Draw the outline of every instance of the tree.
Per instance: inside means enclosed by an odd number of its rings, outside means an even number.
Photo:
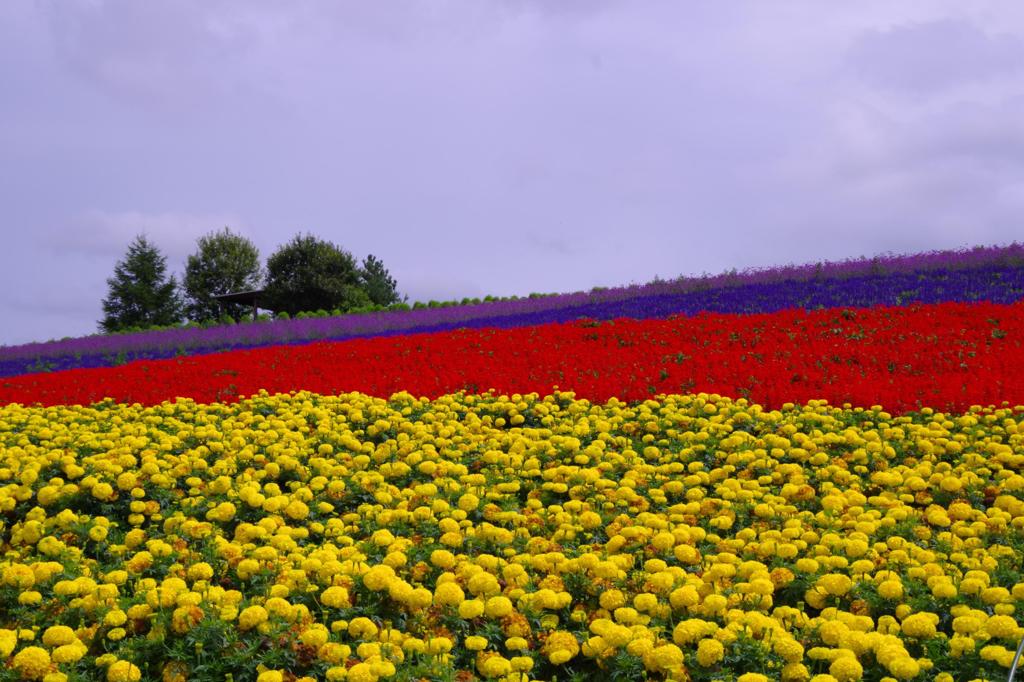
[[[108,333],[128,329],[179,324],[182,317],[182,306],[178,291],[178,285],[174,276],[166,277],[166,257],[141,234],[129,245],[125,258],[116,264],[113,277],[108,279],[108,296],[103,302],[104,319],[98,323],[101,330]]]
[[[332,310],[337,309],[343,312],[370,304],[369,297],[361,287],[359,271],[356,260],[351,254],[332,243],[309,235],[297,235],[293,240],[280,247],[267,260],[267,278],[263,305],[277,312],[285,312],[292,316],[302,311]]]
[[[218,232],[212,232],[200,238],[197,243],[197,251],[188,257],[183,280],[183,285],[186,301],[186,316],[196,322],[216,319],[226,314],[239,319],[247,313],[248,307],[237,303],[225,304],[213,299],[215,295],[258,289],[263,281],[258,249],[249,239],[233,233],[226,227]]]
[[[380,260],[370,253],[364,260],[359,274],[361,286],[373,304],[382,306],[386,306],[404,301],[399,296],[396,289],[397,285],[395,279],[391,277],[388,271]]]

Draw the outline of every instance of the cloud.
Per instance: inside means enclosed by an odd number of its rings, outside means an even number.
[[[1008,75],[1020,74],[1024,68],[1024,38],[1006,33],[988,33],[965,19],[945,18],[938,20],[900,25],[883,30],[875,29],[864,32],[850,47],[847,54],[850,68],[871,84],[884,89],[910,93],[918,96],[944,90],[953,87]]]
[[[0,130],[0,223],[9,227],[0,256],[0,314],[22,339],[32,335],[31,300],[58,307],[70,288],[97,307],[113,264],[138,232],[148,233],[178,270],[200,235],[227,225],[247,232],[265,256],[300,229],[335,242],[357,255],[377,254],[412,300],[579,290],[722,270],[1012,239],[1022,209],[1024,6],[1002,2],[942,0],[870,0],[853,4],[790,3],[573,0],[317,0],[285,4],[268,0],[38,0],[34,3],[0,2]],[[5,304],[14,290],[30,305]]]
[[[65,255],[75,254],[93,257],[122,257],[130,243],[137,235],[144,235],[152,241],[168,259],[169,268],[174,270],[194,251],[199,237],[227,226],[237,233],[244,234],[240,219],[235,215],[227,213],[209,214],[193,214],[176,212],[146,213],[136,211],[112,212],[93,210],[81,214],[74,229],[51,232],[44,242],[50,252]]]

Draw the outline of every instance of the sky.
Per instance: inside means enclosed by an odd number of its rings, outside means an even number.
[[[269,2],[264,0],[3,0],[0,11],[0,345],[96,333],[108,279],[135,235],[144,234],[160,248],[179,277],[198,237],[226,226],[254,241],[264,258],[301,231],[333,242],[360,259],[371,253],[381,259],[410,301],[577,291],[728,270],[1024,241],[1024,3],[954,0],[863,1],[858,3],[641,0],[426,0]]]

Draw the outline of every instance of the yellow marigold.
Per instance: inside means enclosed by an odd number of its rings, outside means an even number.
[[[404,601],[410,608],[415,610],[427,608],[433,603],[433,594],[427,588],[415,588],[410,590]]]
[[[29,680],[38,680],[43,678],[50,669],[51,661],[49,653],[43,648],[36,646],[30,646],[21,650],[14,657],[11,664],[13,668],[17,670],[22,679]]]
[[[690,585],[687,585],[676,589],[671,592],[669,596],[669,600],[672,607],[676,609],[688,608],[697,605],[700,601],[700,597],[696,588]]]
[[[1017,622],[1010,615],[993,615],[984,623],[984,629],[991,637],[1000,638],[1015,638],[1018,630]]]
[[[511,651],[516,651],[525,650],[529,647],[527,640],[521,637],[510,637],[505,640],[505,648]]]
[[[238,618],[239,626],[243,631],[252,629],[267,621],[269,617],[267,610],[263,607],[258,605],[254,605],[246,608],[240,613]]]
[[[14,650],[17,644],[18,639],[16,631],[8,629],[0,629],[0,659],[7,658]]]
[[[453,567],[456,563],[456,558],[454,554],[447,550],[438,549],[431,552],[430,561],[434,566],[445,569]]]
[[[769,682],[769,679],[764,675],[757,673],[745,673],[737,678],[737,682]]]
[[[375,591],[381,591],[387,588],[391,581],[396,580],[396,574],[392,567],[385,564],[381,564],[373,567],[362,576],[363,583],[369,589]]]
[[[450,638],[444,637],[431,637],[426,644],[426,651],[428,654],[435,655],[445,654],[452,650],[453,644]]]
[[[313,624],[301,632],[299,638],[302,643],[310,647],[319,648],[327,642],[330,634],[327,628],[321,624]]]
[[[268,612],[281,618],[290,619],[295,615],[295,607],[282,597],[272,597],[266,601],[265,606]]]
[[[773,648],[776,653],[788,663],[800,661],[803,657],[804,653],[804,647],[797,641],[789,636],[780,636],[776,635],[773,639]]]
[[[189,605],[179,607],[172,612],[172,627],[174,631],[180,634],[186,633],[200,621],[202,620],[205,614],[200,607]]]
[[[542,649],[542,653],[548,656],[549,661],[553,664],[558,665],[568,662],[578,654],[580,649],[578,640],[572,633],[564,631],[555,631],[549,635]]]
[[[841,574],[826,574],[817,581],[818,586],[830,595],[837,596],[845,595],[852,587],[853,583],[849,576]]]
[[[902,583],[897,580],[885,580],[879,584],[877,589],[879,596],[885,599],[892,600],[896,600],[902,598],[904,592]]]
[[[207,562],[200,562],[190,566],[187,571],[187,575],[190,580],[210,580],[214,574],[213,568]]]
[[[107,682],[138,682],[141,678],[141,670],[136,666],[127,661],[119,660],[111,664],[107,671]]]
[[[348,670],[348,674],[346,678],[348,682],[376,682],[378,677],[371,666],[365,662],[360,662]]]
[[[479,636],[471,636],[466,638],[464,643],[466,648],[472,651],[479,651],[487,648],[488,642],[486,638]]]
[[[659,602],[656,595],[649,593],[642,593],[634,596],[634,608],[642,612],[653,612],[657,607]]]
[[[863,668],[855,656],[849,655],[845,655],[837,658],[830,664],[829,672],[840,682],[853,682],[861,679],[863,672]]]
[[[673,644],[663,644],[663,645],[651,648],[643,655],[644,663],[648,670],[656,672],[663,672],[678,671],[682,668],[684,660],[684,655],[681,649],[677,646]]]
[[[477,670],[486,678],[498,678],[509,674],[512,669],[511,661],[494,652],[487,653],[479,652],[477,662]]]
[[[805,682],[811,677],[805,665],[799,662],[792,662],[787,664],[782,668],[781,677],[784,682]]]
[[[478,599],[472,599],[461,602],[458,606],[458,611],[461,618],[469,620],[481,616],[485,611],[485,606],[484,602]]]
[[[487,596],[499,594],[501,590],[500,584],[495,576],[486,572],[481,572],[472,576],[468,581],[467,586],[470,592],[477,596]]]
[[[46,629],[43,635],[42,640],[45,645],[51,648],[71,643],[77,641],[76,633],[70,627],[62,625],[55,625]]]
[[[307,505],[301,501],[293,500],[287,504],[284,510],[285,515],[294,520],[301,520],[306,518],[309,513],[309,509]]]
[[[697,652],[697,659],[699,664],[705,667],[713,666],[722,660],[724,656],[724,647],[722,643],[716,639],[705,638],[699,641]]]
[[[349,608],[351,604],[349,592],[345,587],[339,586],[331,586],[322,592],[320,599],[323,605],[333,608]]]
[[[461,587],[453,582],[446,582],[436,586],[434,597],[434,602],[440,605],[445,606],[449,605],[453,606],[457,606],[465,601],[465,594]]]
[[[916,660],[909,656],[902,656],[890,662],[887,667],[890,673],[895,677],[901,680],[909,680],[915,678],[920,672],[920,666]]]
[[[29,590],[28,591],[24,591],[19,595],[18,600],[19,604],[32,606],[40,604],[42,600],[42,595],[39,591]]]
[[[485,612],[488,617],[495,618],[500,618],[509,615],[513,610],[513,606],[511,600],[503,596],[495,596],[487,599],[485,606]]]
[[[934,614],[926,613],[917,613],[906,617],[903,621],[901,628],[904,634],[910,637],[921,639],[926,639],[935,636],[936,632],[936,624],[937,618]]]
[[[127,616],[125,612],[119,609],[115,609],[106,613],[103,619],[104,624],[116,627],[124,625],[127,620]]]
[[[351,647],[334,642],[327,642],[319,648],[317,656],[322,660],[329,663],[335,664],[344,662],[351,653]]]
[[[283,682],[284,678],[283,674],[279,671],[275,670],[267,670],[259,674],[257,678],[257,682]]]
[[[357,638],[368,639],[376,637],[378,629],[375,623],[368,618],[364,617],[356,617],[348,625],[347,630],[350,635]]]
[[[55,648],[52,654],[52,660],[58,664],[73,663],[84,657],[88,650],[85,644],[76,640],[75,642]]]

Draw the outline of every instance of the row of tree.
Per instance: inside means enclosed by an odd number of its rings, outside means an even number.
[[[108,280],[108,295],[103,301],[104,318],[98,323],[102,331],[109,332],[180,324],[186,319],[195,322],[242,318],[250,307],[237,303],[224,303],[214,296],[244,291],[263,290],[258,299],[258,307],[293,316],[301,312],[338,310],[344,312],[376,306],[384,307],[400,302],[396,283],[380,260],[371,254],[360,265],[350,253],[328,241],[300,234],[273,253],[262,268],[258,249],[250,240],[225,228],[199,238],[195,252],[188,257],[181,282],[172,274],[168,274],[166,258],[157,247],[143,235],[136,237]]]

